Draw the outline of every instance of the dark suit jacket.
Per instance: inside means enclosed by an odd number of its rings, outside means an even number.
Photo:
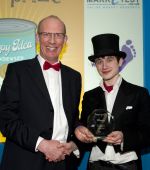
[[[0,94],[0,129],[3,135],[7,137],[0,169],[3,170],[51,170],[53,166],[57,169],[68,170],[72,167],[63,168],[68,165],[67,161],[63,161],[58,163],[50,163],[44,159],[44,155],[39,152],[35,152],[35,148],[38,137],[41,136],[46,139],[51,139],[53,130],[53,120],[54,112],[52,104],[44,79],[40,65],[36,56],[36,58],[29,60],[9,64],[7,70]],[[81,78],[80,74],[76,71],[62,64],[61,66],[62,86],[62,93],[64,110],[68,121],[69,128],[68,141],[70,141],[74,130],[74,124],[75,120],[79,113],[78,108],[80,98],[81,86]],[[70,159],[69,156],[66,160]]]
[[[138,152],[141,148],[150,145],[150,133],[150,107],[149,94],[147,90],[147,89],[129,83],[124,80],[123,80],[119,89],[114,105],[112,112],[112,115],[114,115],[115,123],[115,130],[117,130],[122,131],[124,135],[124,139],[123,152],[134,151]],[[87,92],[85,92],[83,99],[82,106],[82,110],[80,123],[86,126],[87,124],[87,119],[89,114],[95,109],[106,109],[106,104],[104,92],[101,87],[98,87],[94,89]],[[90,144],[84,144],[81,148],[81,149],[86,150],[91,150],[91,149],[94,144],[94,143]],[[101,142],[98,144],[101,149],[106,146],[104,143],[105,142]]]

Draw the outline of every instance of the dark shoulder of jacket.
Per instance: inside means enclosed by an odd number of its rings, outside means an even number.
[[[104,93],[103,89],[99,86],[97,87],[96,87],[92,89],[85,92],[84,95],[98,95],[100,93]]]
[[[121,86],[123,86],[125,88],[130,89],[131,92],[137,92],[142,91],[143,92],[144,91],[148,93],[149,93],[147,88],[134,84],[131,83],[126,81],[126,80],[123,79],[122,82]]]
[[[69,72],[73,74],[80,75],[81,77],[81,73],[78,71],[68,66],[61,63],[61,65],[62,69],[63,69],[67,72]]]
[[[12,63],[9,63],[8,66],[9,66],[22,67],[20,66],[26,65],[32,62],[38,62],[37,58],[32,58],[30,59],[24,60],[16,61]]]

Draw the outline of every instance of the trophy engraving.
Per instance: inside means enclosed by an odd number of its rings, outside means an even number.
[[[103,140],[113,129],[114,125],[114,121],[113,116],[111,116],[107,110],[103,109],[96,109],[88,116],[87,123],[87,128],[93,133],[95,137],[95,141],[99,140]]]

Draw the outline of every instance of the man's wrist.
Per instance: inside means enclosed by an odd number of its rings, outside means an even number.
[[[36,144],[35,151],[37,152],[39,149],[38,148],[40,144],[44,139],[45,138],[43,138],[40,136],[39,136]]]
[[[78,159],[80,157],[80,153],[78,148],[76,144],[72,141],[71,142],[73,149],[74,156],[75,155]]]

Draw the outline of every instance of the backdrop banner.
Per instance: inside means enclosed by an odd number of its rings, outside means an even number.
[[[100,1],[86,0],[85,2],[84,21],[85,19],[84,34],[85,39],[84,42],[84,70],[84,74],[89,75],[84,77],[85,82],[85,86],[84,90],[86,91],[95,87],[99,86],[100,79],[96,69],[94,65],[88,61],[88,56],[93,55],[93,49],[91,41],[91,38],[97,34],[110,33],[118,34],[120,37],[120,49],[126,52],[127,56],[124,63],[122,68],[121,75],[128,81],[135,84],[143,86],[143,28],[142,21],[143,23],[142,16],[142,1],[124,1],[120,0],[104,1]],[[136,76],[138,69],[138,77],[134,77]]]

